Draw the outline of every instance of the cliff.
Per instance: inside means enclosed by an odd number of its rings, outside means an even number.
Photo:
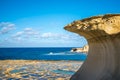
[[[65,29],[69,31],[74,32],[85,37],[86,38],[88,42],[89,48],[88,56],[86,60],[83,64],[81,68],[72,76],[70,80],[120,80],[120,41],[120,14],[107,14],[105,15],[95,16],[72,22],[72,23],[65,26]]]
[[[72,48],[71,52],[79,52],[88,53],[89,46],[87,45],[86,45],[81,48]]]

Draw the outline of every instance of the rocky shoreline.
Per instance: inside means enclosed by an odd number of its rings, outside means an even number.
[[[89,47],[90,46],[86,45],[81,48],[73,48],[72,47],[71,52],[84,53],[88,53]]]
[[[39,61],[35,60],[0,60],[0,80],[34,80],[32,79],[37,80],[69,80],[72,75],[77,71],[82,64],[84,62],[76,61],[41,61],[37,60]]]

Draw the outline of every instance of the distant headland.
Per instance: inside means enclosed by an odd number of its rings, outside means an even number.
[[[88,53],[89,48],[88,44],[86,45],[82,46],[84,47],[78,48],[73,48],[72,47],[71,52],[79,52],[77,53],[81,52],[84,53]]]

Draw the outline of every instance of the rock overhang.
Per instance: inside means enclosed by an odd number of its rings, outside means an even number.
[[[77,33],[83,36],[87,39],[98,36],[101,36],[112,35],[120,33],[120,26],[119,28],[120,22],[120,14],[107,14],[105,15],[95,16],[87,18],[80,20],[74,21],[63,28],[66,30]]]
[[[69,30],[67,31],[73,32],[85,37],[87,39],[89,47],[88,56],[86,60],[80,68],[70,79],[71,80],[120,80],[120,57],[119,59],[120,51],[120,32],[120,14],[105,14],[107,15],[96,16],[92,16],[94,17],[87,18],[80,20],[75,21],[70,24],[66,25],[64,29]]]

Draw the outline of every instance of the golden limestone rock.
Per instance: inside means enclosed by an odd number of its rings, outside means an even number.
[[[72,22],[72,23],[67,25],[64,29],[68,30],[69,31],[73,32],[85,37],[86,38],[88,42],[89,48],[88,56],[86,60],[83,64],[81,68],[72,76],[70,80],[120,80],[120,14],[107,14],[105,15],[95,16]]]
[[[73,23],[69,24],[65,27],[66,30],[77,33],[84,36],[84,37],[88,39],[96,36],[100,36],[102,35],[104,36],[109,34],[110,35],[116,34],[120,32],[120,26],[119,28],[120,22],[120,15],[118,14],[110,14],[106,15],[100,16],[89,17],[91,18],[86,18],[82,20],[74,21]],[[97,35],[94,35],[95,34]]]

